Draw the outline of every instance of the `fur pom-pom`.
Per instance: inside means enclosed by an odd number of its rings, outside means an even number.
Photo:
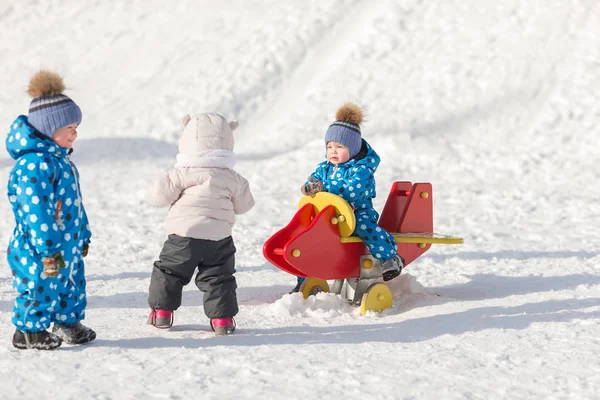
[[[363,114],[362,110],[358,105],[351,103],[345,103],[337,110],[336,115],[336,120],[352,122],[360,125],[363,120]]]
[[[45,96],[52,97],[62,93],[65,88],[63,78],[58,74],[52,71],[45,70],[41,70],[34,75],[30,80],[27,92],[31,97],[36,97]]]

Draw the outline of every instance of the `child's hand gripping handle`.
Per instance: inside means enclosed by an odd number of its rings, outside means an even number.
[[[315,178],[312,176],[310,176],[307,183],[301,186],[301,191],[303,195],[312,195],[318,192],[323,191],[323,183],[319,180]]]

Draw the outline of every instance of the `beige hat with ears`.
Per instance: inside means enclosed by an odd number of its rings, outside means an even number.
[[[197,153],[209,150],[228,150],[233,151],[234,143],[233,131],[240,125],[237,120],[228,121],[221,115],[214,113],[204,113],[193,116],[187,115],[183,117],[184,130],[179,142],[179,153]]]

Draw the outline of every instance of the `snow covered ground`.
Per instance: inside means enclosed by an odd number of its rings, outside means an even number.
[[[82,107],[84,118],[73,158],[80,170],[82,188],[94,235],[87,263],[89,305],[86,322],[98,332],[98,339],[87,347],[64,346],[55,352],[17,351],[10,345],[13,290],[4,255],[0,260],[0,342],[0,398],[124,399],[353,398],[378,399],[600,399],[600,205],[598,132],[600,128],[600,4],[595,0],[473,0],[451,1],[390,0],[220,1],[137,1],[101,2],[66,0],[31,2],[8,0],[0,3],[0,88],[0,124],[6,127],[29,106],[25,90],[30,76],[40,67],[54,68],[66,77],[67,93]],[[308,300],[287,293],[295,281],[262,258],[262,243],[293,216],[299,196],[299,186],[323,156],[323,135],[337,108],[346,100],[361,103],[368,113],[362,134],[381,155],[376,206],[380,210],[393,180],[427,181],[433,183],[435,231],[465,237],[464,246],[435,245],[391,284],[395,299],[394,309],[364,317],[335,295],[321,294]],[[173,164],[183,114],[213,110],[240,121],[236,142],[237,170],[249,179],[258,205],[235,224],[240,310],[236,335],[214,338],[203,312],[201,292],[189,284],[171,331],[159,331],[145,325],[150,269],[165,239],[163,221],[167,211],[148,208],[143,199],[158,173]],[[0,200],[0,243],[8,243],[14,220],[5,195]],[[4,151],[0,152],[0,187],[4,187],[13,162]]]

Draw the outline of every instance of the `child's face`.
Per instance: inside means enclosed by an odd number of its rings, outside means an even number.
[[[337,165],[345,162],[350,159],[349,149],[345,146],[339,143],[335,142],[327,142],[327,159],[331,164]]]
[[[75,123],[56,130],[52,138],[53,141],[59,146],[63,148],[71,149],[75,140],[76,140],[78,135],[77,130],[78,125],[79,124]]]

